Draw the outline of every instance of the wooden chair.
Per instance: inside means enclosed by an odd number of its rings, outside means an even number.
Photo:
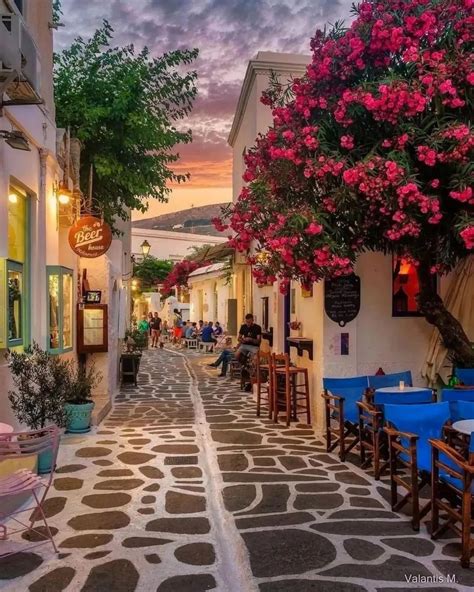
[[[262,399],[267,402],[268,414],[269,419],[272,419],[273,409],[273,372],[272,357],[269,352],[263,352],[259,351],[256,356],[256,376],[257,398],[257,408],[256,415],[260,417]]]
[[[374,472],[374,479],[379,480],[381,475],[389,468],[388,451],[388,446],[386,434],[383,430],[383,411],[386,404],[404,405],[427,404],[434,402],[432,392],[426,389],[420,389],[420,391],[416,391],[394,394],[375,392],[371,403],[357,401],[359,416],[359,432],[361,463],[362,468],[366,468],[372,464]]]
[[[347,453],[359,444],[359,420],[357,402],[361,401],[367,389],[367,376],[346,378],[323,378],[323,386],[324,390],[321,396],[324,400],[326,431],[326,451],[331,452],[339,446],[339,459],[344,462]],[[361,454],[365,461],[363,449]]]
[[[197,350],[198,346],[198,342],[197,338],[186,338],[185,341],[186,348],[191,349]]]
[[[429,441],[432,447],[432,484],[431,503],[431,537],[435,539],[442,535],[447,529],[451,529],[461,537],[461,555],[460,562],[463,568],[470,568],[470,559],[474,544],[471,534],[473,525],[474,467],[474,433],[471,433],[467,459],[458,451],[441,440],[433,439]],[[445,512],[446,519],[441,523],[440,518],[440,512]]]
[[[3,558],[43,544],[50,541],[56,553],[58,552],[52,532],[48,524],[44,509],[44,503],[52,482],[58,452],[60,433],[58,427],[54,426],[37,431],[10,433],[7,440],[1,434],[0,441],[0,461],[11,459],[25,459],[44,454],[50,455],[52,468],[49,477],[41,477],[26,468],[18,470],[13,474],[0,478],[0,529],[4,532],[0,540],[5,540],[11,535],[27,531],[30,535],[33,531],[40,538],[39,542],[29,545],[20,547],[15,550],[2,554],[0,545],[0,554]],[[2,511],[4,498],[20,498],[25,494],[33,495],[34,500],[33,504],[24,504],[18,509],[8,512]],[[27,525],[16,517],[20,514],[33,511]],[[21,526],[13,530],[7,529],[5,519],[10,519]],[[40,518],[45,524],[45,533],[35,529],[34,524]]]
[[[296,421],[300,408],[300,413],[306,413],[307,424],[311,423],[310,397],[309,388],[309,378],[307,368],[303,368],[290,365],[290,361],[289,354],[272,354],[273,376],[273,408],[274,422],[278,424],[278,419],[279,411],[282,406],[279,395],[284,399],[284,404],[286,415],[286,425],[289,426],[292,419]],[[299,377],[303,377],[303,383],[298,383]],[[304,404],[299,404],[299,401],[304,401]]]
[[[421,508],[419,492],[424,486],[430,483],[431,477],[431,451],[429,439],[440,439],[445,425],[450,417],[449,403],[445,402],[431,404],[411,405],[408,413],[406,405],[392,405],[388,404],[384,406],[384,414],[387,425],[384,429],[388,435],[392,510],[397,512],[410,501],[412,505],[412,526],[415,531],[419,531],[421,519],[430,511],[431,501]],[[398,491],[399,486],[408,493],[399,498]],[[399,471],[402,466],[405,472]]]

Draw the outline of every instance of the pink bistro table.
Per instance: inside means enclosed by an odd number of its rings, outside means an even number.
[[[14,430],[12,426],[8,424],[0,422],[0,440],[8,440],[11,438],[7,435],[13,433]]]

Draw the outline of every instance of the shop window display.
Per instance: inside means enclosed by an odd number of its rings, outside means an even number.
[[[48,275],[47,283],[48,287],[49,340],[48,349],[53,352],[60,353],[72,349],[73,343],[73,271],[62,267],[50,266],[47,271]]]

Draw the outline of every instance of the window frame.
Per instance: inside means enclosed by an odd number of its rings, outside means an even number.
[[[28,300],[27,295],[27,288],[25,264],[21,262],[10,259],[6,259],[6,275],[5,280],[6,296],[6,305],[5,309],[6,315],[6,340],[7,348],[13,348],[24,347],[28,342],[28,317],[27,313],[29,308],[27,304]],[[20,314],[20,319],[21,337],[17,339],[10,339],[9,334],[9,319],[10,307],[8,277],[10,271],[18,272],[22,275]]]
[[[74,291],[74,270],[63,266],[55,265],[48,265],[46,268],[46,284],[47,306],[47,342],[46,344],[48,353],[59,354],[70,352],[74,350],[75,329],[74,316],[75,312]],[[51,348],[50,343],[51,314],[50,297],[49,282],[50,276],[58,276],[58,332],[59,336],[57,348]],[[71,285],[72,291],[71,312],[71,346],[64,348],[64,336],[63,332],[64,326],[64,310],[63,277],[67,275],[71,276],[72,281]]]

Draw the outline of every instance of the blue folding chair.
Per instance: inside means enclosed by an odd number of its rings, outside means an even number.
[[[454,422],[469,419],[474,419],[474,401],[454,400],[456,401],[449,401],[451,417],[452,422]]]
[[[412,526],[415,531],[419,530],[421,520],[430,510],[431,502],[420,508],[419,491],[430,482],[431,464],[431,448],[428,440],[441,438],[444,426],[450,418],[449,402],[428,404],[418,404],[409,406],[384,404],[384,414],[387,425],[385,429],[388,436],[390,467],[391,491],[391,503],[393,511],[398,511],[410,501],[412,502]],[[398,485],[408,492],[399,499],[398,492]],[[400,465],[406,469],[409,475],[399,474]]]
[[[461,383],[467,386],[474,386],[474,368],[456,368],[454,372],[455,376],[461,381]]]
[[[339,459],[344,462],[346,454],[352,450],[359,442],[358,415],[357,402],[361,400],[368,387],[367,376],[347,378],[323,378],[323,385],[324,391],[322,395],[325,407],[327,451],[331,452],[339,445]]]
[[[368,376],[368,383],[370,388],[375,390],[379,388],[399,386],[400,381],[404,382],[406,386],[412,386],[413,384],[412,376],[411,371],[404,371],[400,372],[382,375],[378,375]]]
[[[432,392],[425,389],[420,389],[420,391],[414,391],[403,393],[393,393],[395,394],[375,392],[370,403],[360,402],[357,403],[359,411],[359,432],[361,456],[361,466],[365,468],[373,463],[374,475],[375,480],[379,480],[381,475],[385,472],[389,465],[387,450],[387,442],[384,436],[383,429],[384,408],[385,404],[403,405],[426,404],[434,402]],[[385,455],[385,461],[382,460]]]
[[[474,544],[471,533],[474,525],[473,517],[474,479],[474,432],[471,432],[467,460],[460,452],[439,439],[429,440],[432,447],[432,488],[431,503],[432,507],[431,524],[431,536],[434,540],[439,537],[449,528],[461,536],[461,553],[460,562],[462,567],[470,568],[470,559]],[[447,520],[440,524],[440,511],[447,516]]]
[[[474,401],[474,389],[455,388],[451,389],[443,389],[441,392],[441,401],[456,401],[460,400],[467,401]]]

